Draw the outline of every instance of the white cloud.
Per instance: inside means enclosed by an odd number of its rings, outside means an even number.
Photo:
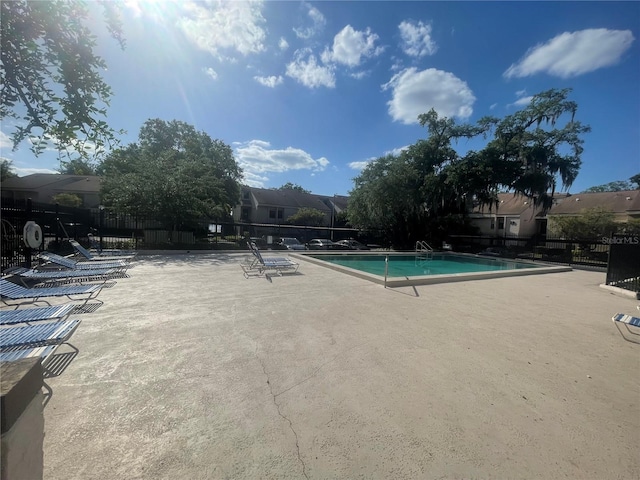
[[[312,24],[311,26],[296,28],[292,28],[298,38],[304,39],[308,39],[312,37],[318,33],[323,29],[326,24],[326,20],[323,14],[316,8],[306,3],[308,10],[308,16],[310,17]]]
[[[262,27],[265,22],[262,12],[263,1],[252,1],[232,2],[219,0],[206,3],[202,2],[190,1],[183,4],[183,10],[187,15],[178,19],[176,23],[182,30],[187,38],[200,49],[208,52],[220,59],[225,59],[220,50],[234,50],[245,56],[252,53],[258,53],[265,50],[264,42],[266,35]]]
[[[357,80],[364,78],[369,75],[370,75],[371,71],[361,71],[359,72],[351,73],[350,76],[355,79],[359,79]]]
[[[12,170],[20,177],[38,173],[51,174],[58,174],[59,172],[55,170],[43,168],[22,168],[13,166]]]
[[[623,53],[627,51],[634,40],[634,36],[630,30],[610,30],[601,28],[599,29],[588,29],[570,33],[565,32],[555,37],[544,44],[539,44],[528,50],[524,57],[516,64],[512,64],[503,74],[506,78],[517,77],[524,77],[543,72],[563,78],[573,77],[618,63]]]
[[[283,149],[272,149],[270,143],[260,140],[253,140],[246,142],[234,142],[234,154],[244,172],[246,182],[253,182],[253,186],[259,186],[269,179],[264,175],[270,172],[280,173],[292,170],[310,170],[314,172],[323,171],[331,163],[324,157],[315,159],[308,153],[301,149],[290,147]]]
[[[7,149],[11,150],[13,147],[13,143],[10,136],[4,132],[0,131],[0,149]]]
[[[533,98],[533,96],[527,95],[527,93],[526,89],[521,89],[523,90],[516,91],[515,94],[517,98],[515,102],[508,104],[507,103],[507,107],[518,106],[525,106],[529,105],[529,104]]]
[[[322,62],[327,63],[333,62],[353,67],[358,66],[361,62],[363,58],[368,58],[379,55],[384,50],[381,46],[376,47],[375,44],[379,37],[368,28],[364,31],[357,31],[347,24],[339,33],[335,35],[331,50],[327,49],[322,53]]]
[[[300,49],[294,55],[294,60],[286,66],[286,75],[296,80],[305,86],[311,88],[316,88],[322,86],[330,88],[335,87],[335,81],[334,68],[331,66],[323,66],[318,64],[315,57],[309,49]]]
[[[519,106],[524,106],[529,105],[529,104],[533,98],[533,96],[525,96],[516,100],[516,101],[508,105]]]
[[[278,44],[279,48],[283,51],[288,49],[289,48],[289,44],[288,43],[284,37],[281,37]]]
[[[389,82],[382,86],[383,90],[392,89],[392,99],[388,102],[390,114],[394,121],[400,121],[405,124],[418,123],[418,115],[426,113],[433,107],[440,116],[466,118],[472,114],[472,106],[476,99],[471,90],[466,83],[451,73],[432,68],[421,71],[417,71],[416,67],[410,67],[394,75]]]
[[[404,151],[409,149],[410,145],[406,145],[406,146],[394,148],[395,149],[389,150],[384,152],[384,156],[389,155],[397,156]]]
[[[207,68],[203,68],[203,72],[212,79],[215,80],[218,78],[218,74],[217,73],[213,68],[209,67]]]
[[[272,88],[283,83],[283,77],[281,76],[267,76],[269,77],[254,76],[254,80],[263,85]]]
[[[398,26],[402,40],[401,47],[406,55],[417,57],[422,57],[428,55],[433,55],[437,50],[437,46],[431,37],[432,28],[430,24],[425,24],[420,21],[417,23],[409,21],[403,21]]]
[[[348,167],[354,170],[363,170],[370,162],[374,160],[374,158],[371,158],[371,159],[363,161],[351,162],[348,164]]]
[[[363,161],[357,161],[348,163],[348,167],[354,170],[363,170],[367,165],[373,161],[378,160],[376,159],[380,157],[372,157]],[[409,145],[401,147],[396,148],[383,152],[382,156],[392,155],[397,156],[404,151],[408,149],[411,146]]]
[[[489,109],[492,110],[494,110],[498,105],[498,103],[492,103],[494,104],[490,105]]]

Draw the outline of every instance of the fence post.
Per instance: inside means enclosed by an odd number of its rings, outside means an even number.
[[[99,230],[100,240],[99,247],[98,251],[102,251],[103,239],[103,230],[104,212],[104,208],[106,208],[102,205],[99,205]]]
[[[23,242],[24,253],[25,261],[23,267],[30,268],[32,263],[31,247],[30,247]],[[26,221],[29,221],[32,217],[32,199],[28,197],[26,207]]]

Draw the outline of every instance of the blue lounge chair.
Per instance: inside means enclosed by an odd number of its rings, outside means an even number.
[[[128,278],[126,272],[120,269],[108,269],[78,270],[74,269],[56,270],[49,270],[45,269],[41,270],[18,267],[5,271],[9,275],[16,275],[23,283],[27,280],[32,280],[37,282],[61,284],[65,283],[80,282],[105,281],[109,279],[120,278]]]
[[[0,328],[0,351],[18,348],[27,348],[39,346],[54,345],[58,345],[68,340],[77,328],[81,321],[77,319],[41,323],[29,325]]]
[[[126,254],[109,256],[105,255],[93,255],[90,251],[83,247],[80,243],[75,240],[70,239],[69,242],[79,254],[89,260],[102,262],[107,261],[119,260],[128,261],[136,255],[130,255]]]
[[[67,317],[80,305],[72,304],[64,304],[66,305],[31,308],[13,310],[9,311],[5,310],[0,311],[0,325],[9,325],[21,323],[25,323],[56,319],[61,320]]]
[[[69,269],[82,270],[109,269],[117,268],[118,269],[125,269],[131,267],[128,263],[122,260],[104,261],[86,261],[80,262],[72,259],[48,252],[43,252],[39,254],[39,258],[43,260]]]
[[[9,305],[8,300],[17,300],[28,299],[28,302],[22,302],[22,304],[31,304],[41,302],[49,304],[47,300],[41,300],[42,298],[53,297],[66,297],[72,300],[84,300],[85,305],[90,300],[96,297],[103,287],[108,286],[112,286],[114,282],[110,284],[93,284],[69,286],[29,288],[13,283],[5,279],[0,279],[0,296],[4,304]]]
[[[0,362],[7,362],[14,361],[26,358],[32,358],[37,357],[41,358],[41,362],[45,364],[49,356],[53,354],[56,349],[57,349],[58,345],[48,345],[44,346],[27,348],[11,348],[4,351],[0,351]]]
[[[624,324],[626,328],[628,333],[636,336],[640,336],[640,330],[634,331],[628,327],[630,326],[635,327],[638,329],[640,329],[640,318],[630,315],[620,313],[616,313],[612,318],[613,321],[622,337],[626,340],[633,343],[640,343],[640,341],[636,340],[635,337],[629,337],[628,339],[618,325]],[[640,306],[637,308],[640,309]]]

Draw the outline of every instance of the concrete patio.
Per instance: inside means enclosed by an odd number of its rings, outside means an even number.
[[[104,306],[80,317],[83,321],[71,341],[80,352],[60,375],[47,380],[54,393],[45,410],[45,479],[343,479],[539,478],[632,479],[640,478],[640,374],[640,345],[625,341],[610,319],[615,312],[633,313],[638,302],[603,289],[604,273],[581,271],[390,289],[302,261],[297,275],[244,279],[239,264],[246,254],[222,254],[141,256],[127,278],[99,294]]]

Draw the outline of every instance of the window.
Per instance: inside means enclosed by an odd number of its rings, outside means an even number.
[[[495,220],[493,217],[491,220],[490,229],[493,230],[495,229]]]
[[[248,207],[242,207],[241,214],[241,219],[244,221],[248,221],[250,218],[250,208]]]
[[[505,226],[505,217],[499,217],[498,220],[498,228],[499,230],[503,230]]]
[[[270,208],[269,213],[269,217],[270,219],[274,219],[278,218],[279,219],[283,219],[284,208]]]
[[[250,192],[248,191],[244,191],[243,194],[243,199],[245,200],[249,200],[250,198]]]

